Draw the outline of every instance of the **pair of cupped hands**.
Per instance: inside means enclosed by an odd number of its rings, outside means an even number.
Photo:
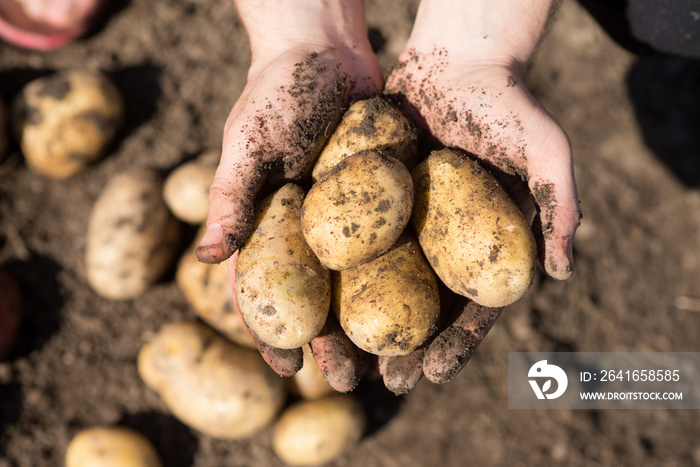
[[[295,12],[286,16],[273,6],[242,4],[237,5],[251,41],[252,59],[246,87],[232,109],[224,130],[222,157],[210,193],[208,228],[195,254],[204,262],[228,261],[231,286],[234,291],[236,253],[251,232],[256,198],[265,186],[277,186],[287,181],[303,181],[331,132],[352,102],[383,94],[399,106],[416,124],[420,140],[465,151],[493,172],[532,223],[542,267],[553,279],[567,279],[573,271],[571,243],[580,218],[570,143],[564,131],[524,87],[523,72],[544,25],[544,18],[524,32],[530,43],[516,38],[512,48],[503,47],[498,27],[490,36],[479,32],[451,42],[441,38],[450,36],[450,21],[440,23],[435,13],[422,4],[408,44],[386,81],[367,38],[364,11],[319,11],[313,26]],[[437,334],[412,354],[399,357],[368,356],[348,341],[332,312],[324,329],[309,345],[328,383],[339,392],[352,390],[369,367],[379,371],[387,387],[396,393],[406,393],[424,376],[436,383],[445,383],[460,372],[502,311],[481,306],[446,291],[442,295],[441,323]],[[259,351],[277,373],[289,376],[301,367],[301,349],[279,350],[258,341]],[[269,18],[284,18],[271,26]]]

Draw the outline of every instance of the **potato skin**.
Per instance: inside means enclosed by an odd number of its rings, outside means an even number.
[[[155,449],[148,439],[136,431],[122,427],[100,427],[83,430],[73,438],[66,451],[66,467],[158,467],[162,465]]]
[[[161,329],[153,339],[141,349],[138,358],[138,371],[145,384],[155,390],[175,416],[187,425],[209,436],[229,439],[249,437],[270,424],[281,408],[285,396],[283,380],[270,369],[257,351],[240,347],[226,340],[201,323],[180,322],[167,325]]]
[[[88,226],[86,253],[86,274],[88,282],[95,291],[104,297],[116,300],[134,298],[142,293],[159,278],[173,260],[179,235],[178,221],[170,213],[162,200],[162,181],[156,172],[144,168],[116,175],[107,185],[95,203]]]
[[[45,175],[56,178],[66,178],[84,169],[101,158],[110,144],[123,119],[124,107],[120,94],[108,78],[101,73],[74,70],[61,72],[37,79],[27,84],[14,103],[15,127],[22,151],[30,167]]]
[[[178,265],[175,280],[187,301],[201,319],[235,343],[244,347],[255,348],[255,342],[246,328],[242,318],[235,305],[229,280],[228,267],[226,262],[215,264],[203,263],[197,260],[194,251],[205,231],[207,225],[203,225],[190,248],[183,255]]]
[[[179,219],[190,224],[199,224],[205,222],[208,214],[208,193],[215,176],[216,166],[220,156],[220,151],[207,151],[195,159],[179,166],[167,177],[164,184],[163,195],[166,204],[174,215]]]
[[[432,267],[443,282],[453,291],[487,307],[501,307],[515,302],[528,290],[534,278],[536,262],[536,247],[533,235],[526,220],[515,204],[490,174],[465,155],[453,150],[435,151],[412,171],[416,193],[412,220],[421,246]]]
[[[304,196],[303,189],[295,184],[287,184],[264,200],[257,208],[253,231],[239,252],[236,268],[236,291],[239,308],[244,320],[250,329],[264,342],[271,346],[283,349],[295,349],[307,343],[320,332],[326,320],[330,306],[330,272],[324,268],[306,243],[301,231],[300,214]]]
[[[437,278],[427,262],[413,233],[406,231],[388,252],[369,262],[343,271],[333,273],[333,293],[332,308],[349,338],[360,348],[375,355],[386,356],[406,355],[412,352],[435,332],[440,314],[440,305]]]
[[[313,185],[304,202],[301,215],[302,227],[305,239],[323,265],[333,270],[344,270],[367,262],[387,251],[397,239],[409,221],[413,202],[413,185],[410,174],[400,161],[377,151],[367,150],[343,159],[323,178]]]
[[[275,453],[286,463],[293,466],[317,465],[332,461],[358,444],[366,425],[366,419],[362,407],[351,395],[336,394],[315,400],[299,402],[288,408],[281,416],[273,431],[272,446]]]
[[[417,138],[415,128],[408,118],[398,109],[385,99],[379,97],[354,102],[346,112],[321,152],[315,164],[312,174],[314,182],[318,181],[343,159],[364,150],[378,150],[387,155],[398,159],[410,170],[416,163],[417,148],[416,144]]]

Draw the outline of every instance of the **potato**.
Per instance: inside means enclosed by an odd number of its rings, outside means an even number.
[[[133,298],[141,294],[160,277],[173,260],[179,235],[178,221],[170,214],[162,199],[162,181],[155,171],[140,169],[119,174],[108,183],[94,205],[89,223],[86,244],[86,274],[88,282],[95,291],[104,297],[117,300]]]
[[[399,236],[409,221],[413,200],[413,187],[410,173],[399,160],[376,151],[369,150],[360,152],[344,159],[312,187],[305,199],[301,215],[302,230],[306,241],[324,266],[334,270],[342,270],[365,263],[387,251]]]
[[[208,197],[209,189],[214,179],[217,164],[220,157],[220,151],[209,151],[204,153],[197,158],[178,167],[166,178],[163,195],[166,204],[177,218],[187,223],[198,224],[205,222],[208,214]]]
[[[155,449],[148,439],[136,431],[122,427],[107,427],[103,428],[92,428],[84,430],[74,437],[66,450],[66,467],[158,467],[162,465]]]
[[[378,150],[399,160],[410,169],[416,164],[416,132],[411,122],[399,110],[386,100],[380,97],[355,102],[347,111],[324,147],[315,164],[312,174],[314,182],[319,180],[343,159],[363,150]]]
[[[79,172],[100,159],[108,148],[123,119],[124,105],[118,91],[107,77],[99,73],[84,71],[64,71],[34,80],[25,86],[14,103],[15,127],[21,148],[29,166],[42,174],[56,178],[65,178]]]
[[[412,219],[421,246],[429,262],[440,278],[451,290],[487,307],[501,307],[515,302],[527,291],[534,278],[536,259],[536,247],[533,235],[524,216],[492,176],[467,156],[452,150],[441,150],[433,153],[413,171],[416,195]]]
[[[289,379],[290,385],[290,392],[303,398],[309,400],[317,399],[324,396],[335,393],[335,392],[324,378],[320,369],[315,360],[312,352],[309,346],[305,345],[303,348],[303,366],[293,377]]]
[[[360,348],[375,355],[386,356],[406,355],[412,352],[436,331],[440,310],[437,278],[427,262],[413,233],[407,230],[387,253],[365,264],[333,274],[333,293],[332,308],[348,337]]]
[[[243,438],[251,436],[271,423],[283,404],[285,395],[283,380],[270,369],[257,351],[240,347],[226,340],[203,324],[181,322],[164,326],[153,339],[141,349],[138,358],[138,371],[145,384],[155,390],[175,416],[187,425],[209,436],[217,438]]]
[[[201,319],[234,342],[245,347],[255,348],[254,340],[246,328],[242,318],[234,304],[228,271],[227,263],[211,264],[203,263],[197,260],[194,251],[204,233],[206,226],[202,226],[192,246],[181,258],[176,273],[176,281],[187,301]]]
[[[0,270],[0,361],[8,357],[16,341],[22,319],[23,311],[23,303],[22,296],[19,285],[13,277],[7,272]]]
[[[257,208],[252,233],[239,252],[236,269],[236,291],[239,308],[244,320],[250,329],[264,342],[274,347],[288,349],[300,348],[318,334],[325,323],[330,306],[330,272],[322,266],[306,243],[301,230],[300,215],[304,194],[302,188],[293,184],[287,184],[264,200]]]
[[[281,416],[273,431],[272,446],[278,457],[288,464],[294,466],[316,465],[332,461],[358,444],[365,429],[366,419],[362,406],[351,396],[342,394],[335,394],[317,400],[298,402],[287,409]]]

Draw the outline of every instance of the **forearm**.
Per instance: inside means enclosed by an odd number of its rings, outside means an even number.
[[[548,21],[556,9],[559,0],[421,0],[409,45],[419,51],[430,52],[437,48],[468,54],[471,60],[498,61],[509,64],[526,64],[542,37]]]
[[[269,53],[273,54],[297,44],[313,45],[317,44],[326,46],[330,43],[336,46],[352,48],[368,45],[364,5],[362,0],[330,0],[301,2],[290,0],[233,0],[250,38],[251,48],[254,60]]]

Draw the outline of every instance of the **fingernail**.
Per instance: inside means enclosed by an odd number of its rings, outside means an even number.
[[[573,249],[573,242],[569,240],[567,243],[566,254],[568,262],[567,268],[567,272],[568,271],[572,272],[574,268]]]
[[[223,229],[221,225],[217,223],[209,224],[199,244],[200,247],[204,247],[221,244],[223,240]]]

